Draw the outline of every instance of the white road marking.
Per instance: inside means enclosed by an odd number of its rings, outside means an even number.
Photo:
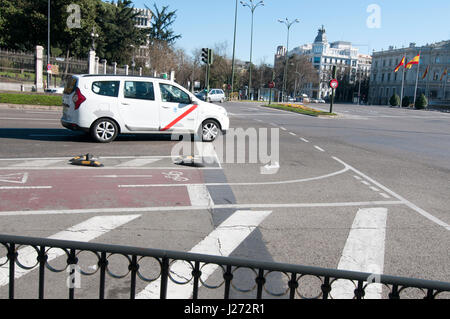
[[[60,120],[58,119],[51,119],[45,118],[47,119],[39,118],[9,118],[1,117],[0,120],[22,120],[39,121],[48,121],[55,122]]]
[[[271,214],[271,211],[236,211],[233,215],[226,220],[220,225],[210,234],[192,249],[190,253],[222,256],[227,257],[259,226],[261,222]],[[188,299],[192,297],[193,289],[193,281],[191,280],[188,284],[182,285],[175,284],[169,277],[167,291],[167,297],[173,299]],[[176,280],[182,282],[192,277],[192,269],[184,262],[178,261],[170,265],[170,275]],[[152,299],[159,298],[160,294],[160,279],[149,285],[135,297],[138,299]],[[212,264],[202,268],[202,279],[204,282],[220,267]],[[202,283],[199,282],[199,288]]]
[[[291,132],[289,134],[293,136],[297,136],[295,133]]]
[[[100,178],[152,178],[152,175],[98,175],[96,176],[93,177]]]
[[[381,191],[377,188],[373,186],[371,186],[370,189],[376,192],[377,192]]]
[[[160,160],[161,159],[155,158],[148,158],[144,159],[140,158],[137,158],[115,166],[116,167],[141,167],[146,165],[151,164]]]
[[[309,143],[309,140],[308,140],[304,138],[300,138],[301,140],[307,143]]]
[[[191,185],[187,186],[187,188],[191,203],[192,206],[198,206],[203,207],[208,206],[212,206],[215,204],[214,203],[207,188],[204,184],[200,184],[196,185]]]
[[[407,206],[429,220],[449,230],[450,230],[450,225],[442,221],[419,207],[413,203],[404,198],[388,188],[384,186],[368,176],[336,157],[331,157],[336,161],[344,165],[372,183],[392,196],[399,200]]]
[[[280,127],[281,130],[286,131],[287,131],[287,129],[283,127]]]
[[[51,166],[51,165],[62,161],[58,159],[49,160],[51,159],[45,159],[43,160],[31,160],[16,164],[10,165],[10,167],[40,167]]]
[[[306,182],[319,180],[324,179],[342,174],[348,171],[347,166],[343,169],[329,174],[310,178],[291,180],[280,181],[264,182],[253,182],[231,183],[205,183],[206,186],[246,186],[269,185],[274,185],[293,184]],[[140,185],[118,185],[119,188],[140,188],[161,187],[173,187],[173,184],[142,184]],[[192,184],[176,184],[179,186],[187,186]]]
[[[19,190],[36,189],[52,189],[52,186],[2,186],[1,185],[0,190]]]
[[[348,207],[371,206],[403,205],[404,202],[397,200],[393,200],[389,201],[377,201],[355,202],[339,202],[317,203],[291,203],[285,204],[281,203],[245,204],[215,204],[212,206],[172,206],[150,207],[138,207],[132,208],[128,207],[118,208],[106,208],[84,209],[63,210],[15,211],[0,211],[0,216],[22,216],[45,215],[83,214],[99,214],[106,213],[110,214],[121,213],[146,213],[166,211],[188,211],[197,210],[220,209],[265,209],[288,208],[298,208],[335,207]]]
[[[28,179],[28,173],[12,173],[14,174],[0,175],[0,182],[12,183],[21,184],[25,184]]]
[[[378,193],[383,197],[387,199],[392,198],[390,196],[382,192]]]
[[[353,176],[353,177],[358,180],[362,180],[360,179],[362,178],[356,175]]]
[[[370,183],[366,181],[362,180],[361,183],[367,186],[370,186]]]
[[[365,209],[360,209],[356,215],[340,260],[339,262],[338,269],[343,270],[362,272],[379,275],[383,274],[384,264],[385,240],[387,213],[387,208],[369,208]],[[332,285],[331,296],[335,299],[352,299],[354,296],[355,284],[348,280],[337,280]],[[381,284],[374,283],[367,286],[365,290],[365,299],[381,299],[382,288]]]
[[[88,242],[97,238],[111,231],[140,217],[140,215],[128,215],[124,216],[100,216],[91,218],[86,221],[72,227],[49,237],[49,239]],[[22,264],[28,266],[36,264],[36,259],[37,255],[35,249],[31,247],[27,247],[18,250],[18,258]],[[4,258],[0,258],[0,264],[7,263],[0,267],[0,287],[9,284],[9,265],[5,256]],[[48,262],[66,254],[60,249],[53,249],[48,252]],[[15,278],[17,279],[34,270],[25,270],[19,267],[15,267]]]
[[[314,147],[318,150],[322,152],[325,152],[325,150],[320,147],[315,145]]]

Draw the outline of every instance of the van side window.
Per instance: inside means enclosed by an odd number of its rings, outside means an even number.
[[[163,102],[177,103],[184,104],[190,104],[191,102],[189,95],[180,89],[172,85],[166,84],[161,83],[160,86],[161,94],[161,98]]]
[[[125,83],[124,92],[124,96],[125,98],[134,99],[138,99],[154,101],[155,99],[154,88],[153,83],[149,82],[130,81],[126,81]]]
[[[114,97],[118,97],[120,81],[96,81],[98,82],[93,82],[92,87],[92,91],[96,94],[104,96]]]

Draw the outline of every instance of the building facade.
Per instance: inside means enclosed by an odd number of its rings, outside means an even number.
[[[329,43],[327,37],[325,28],[322,26],[318,31],[318,33],[313,43],[300,46],[289,52],[289,55],[297,54],[298,55],[305,55],[309,57],[310,61],[319,73],[319,83],[311,83],[305,86],[303,93],[313,98],[328,98],[331,94],[331,90],[328,85],[330,80],[333,66],[337,66],[338,73],[347,75],[350,83],[354,83],[363,77],[369,77],[371,71],[372,59],[370,55],[364,55],[359,53],[359,49],[352,46],[351,42],[339,41]],[[280,59],[280,53],[284,52],[279,47],[275,59],[275,63],[279,63]]]
[[[135,27],[142,29],[151,29],[151,20],[153,15],[152,11],[148,9],[144,9],[134,8],[134,13],[136,13],[135,20]],[[135,48],[134,53],[134,60],[142,62],[147,68],[150,67],[150,62],[148,56],[149,42],[147,39],[147,45],[142,45],[138,48]]]
[[[450,100],[450,79],[448,75],[450,64],[450,41],[444,41],[419,47],[415,43],[411,43],[408,48],[395,48],[391,46],[387,51],[373,52],[373,66],[369,92],[369,103],[387,105],[391,96],[395,94],[401,95],[402,79],[403,71],[405,70],[404,91],[403,96],[408,96],[413,102],[417,77],[417,96],[424,94],[427,96],[430,103],[444,103]],[[394,72],[395,69],[405,55],[406,63],[420,53],[421,57],[419,66],[415,65],[410,69],[405,69],[402,66],[398,72]]]

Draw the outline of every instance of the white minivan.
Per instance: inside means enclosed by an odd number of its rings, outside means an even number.
[[[158,78],[108,75],[76,75],[67,81],[63,96],[63,114],[61,120],[63,126],[72,130],[81,130],[89,133],[96,142],[107,143],[114,141],[119,134],[166,133],[183,133],[198,134],[206,142],[214,141],[221,132],[225,133],[229,128],[229,120],[226,110],[221,106],[201,101],[181,86],[172,81]]]

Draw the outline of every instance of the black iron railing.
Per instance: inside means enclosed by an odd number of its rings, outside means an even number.
[[[135,299],[137,291],[137,283],[141,281],[147,283],[158,281],[159,298],[164,299],[168,297],[167,293],[169,284],[181,284],[174,277],[171,267],[177,262],[182,261],[189,268],[190,278],[183,278],[183,285],[192,285],[192,299],[199,299],[199,291],[202,286],[208,289],[223,287],[223,298],[230,299],[232,289],[242,292],[253,293],[250,297],[261,299],[266,296],[296,299],[305,297],[300,288],[305,286],[302,280],[306,277],[318,278],[317,299],[333,299],[334,284],[339,280],[345,280],[354,284],[350,292],[355,299],[363,299],[369,285],[378,285],[383,287],[385,297],[392,299],[401,299],[403,292],[409,288],[413,288],[420,293],[413,298],[424,298],[429,299],[450,297],[450,283],[356,272],[267,262],[260,262],[242,259],[169,251],[110,245],[4,235],[0,236],[0,261],[0,289],[3,284],[8,286],[8,297],[13,299],[15,295],[15,282],[20,271],[39,270],[37,298],[44,299],[45,279],[48,272],[62,272],[74,266],[79,263],[80,254],[88,252],[94,256],[96,264],[93,271],[77,270],[81,275],[90,276],[97,274],[99,282],[98,298],[105,299],[106,288],[107,275],[113,278],[130,278],[129,297]],[[209,265],[216,265],[222,281],[214,286],[208,285],[202,277],[202,270]],[[273,293],[267,286],[267,277],[275,273],[283,278],[286,289],[279,293]],[[247,269],[252,276],[245,280],[251,282],[251,289],[237,289],[236,272],[240,269]],[[113,256],[123,256],[129,265],[124,274],[118,275],[111,270]],[[154,279],[144,276],[142,262],[143,258],[152,258],[156,266]],[[25,266],[21,261],[21,253],[25,247],[35,253],[35,264]],[[58,258],[63,259],[63,267],[58,269],[49,264],[49,257],[55,257],[51,250],[58,249],[62,252]],[[75,299],[75,287],[68,286],[69,299]]]

